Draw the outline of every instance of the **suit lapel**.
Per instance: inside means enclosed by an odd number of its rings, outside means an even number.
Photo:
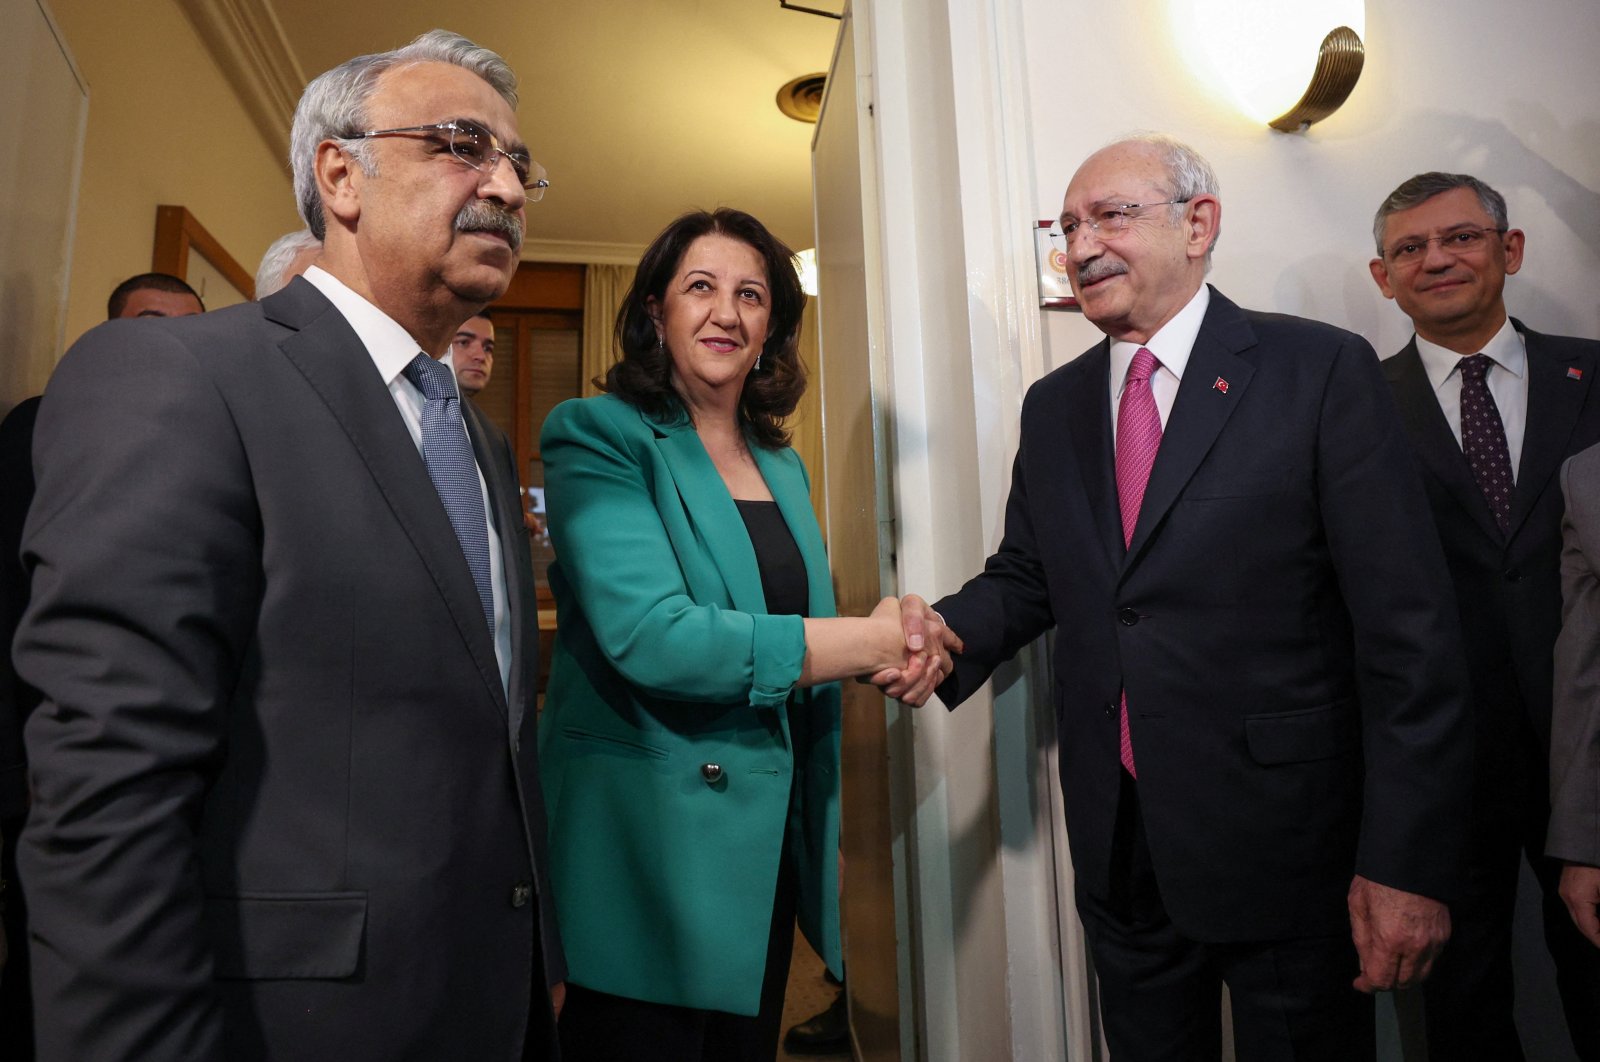
[[[531,574],[531,560],[514,468],[508,465],[503,452],[498,447],[497,433],[481,411],[463,398],[462,407],[476,462],[485,477],[494,531],[500,543],[510,637],[513,654],[508,695],[513,733],[520,724],[521,710],[529,702],[525,682],[529,679],[527,662],[535,662],[533,677],[536,681],[537,641],[536,606],[532,600],[533,588],[526,577]]]
[[[1528,330],[1514,319],[1513,324],[1524,334],[1528,374],[1528,399],[1522,451],[1510,519],[1510,532],[1513,537],[1528,517],[1565,457],[1596,368],[1593,357],[1573,347],[1564,353],[1553,350],[1542,335]],[[1577,370],[1576,379],[1569,374],[1569,370]]]
[[[1255,334],[1237,307],[1213,289],[1209,306],[1188,361],[1141,504],[1139,517],[1125,560],[1124,572],[1138,559],[1153,534],[1215,442],[1249,385],[1255,369],[1237,353],[1255,345]],[[1218,380],[1226,381],[1226,387],[1216,386]]]
[[[344,430],[415,549],[445,603],[462,640],[502,715],[508,710],[491,636],[466,559],[412,438],[360,340],[337,310],[310,284],[295,283],[262,303],[268,317],[297,331],[279,345],[283,353],[296,366]]]
[[[656,444],[677,488],[686,512],[723,580],[735,610],[753,613],[766,613],[765,600],[754,550],[739,511],[692,425],[688,424],[667,426],[651,422],[658,435]]]
[[[1042,424],[1047,437],[1038,441],[1042,454],[1055,454],[1064,449],[1052,435],[1063,430],[1070,436],[1070,444],[1084,489],[1088,512],[1092,514],[1109,564],[1114,571],[1122,565],[1124,556],[1119,506],[1114,477],[1114,454],[1110,428],[1109,339],[1082,356],[1089,378],[1086,385],[1068,392],[1063,420],[1047,419]]]
[[[1503,542],[1494,514],[1472,474],[1470,465],[1445,415],[1418,353],[1414,337],[1393,359],[1392,380],[1397,404],[1421,462],[1445,487],[1447,491],[1492,541]]]

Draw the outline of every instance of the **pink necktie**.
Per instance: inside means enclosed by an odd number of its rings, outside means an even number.
[[[1116,435],[1115,456],[1119,503],[1125,549],[1131,543],[1148,480],[1162,436],[1161,421],[1149,381],[1160,363],[1148,349],[1141,347],[1136,353],[1128,372],[1120,402]],[[1124,689],[1120,707],[1120,761],[1132,777],[1137,777],[1132,749],[1126,693]]]

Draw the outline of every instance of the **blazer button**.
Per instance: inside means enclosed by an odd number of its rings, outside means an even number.
[[[714,784],[722,779],[724,772],[722,766],[716,763],[707,762],[700,766],[700,772],[704,780],[709,784]]]
[[[520,908],[527,905],[531,896],[531,886],[524,882],[518,882],[512,889],[510,900],[513,908]]]
[[[1118,613],[1118,619],[1123,625],[1130,626],[1136,625],[1139,621],[1140,617],[1136,610],[1132,608],[1121,608]]]
[[[1103,710],[1107,718],[1112,718],[1117,716],[1119,706],[1116,702],[1105,702]]]
[[[1520,582],[1523,576],[1521,572],[1515,568],[1509,568],[1504,573],[1504,579],[1509,583],[1515,583]]]

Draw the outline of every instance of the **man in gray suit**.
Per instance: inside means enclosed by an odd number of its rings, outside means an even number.
[[[37,421],[38,484],[22,545],[33,593],[16,641],[18,671],[44,694],[26,729],[35,793],[20,863],[31,907],[39,1057],[46,1059],[553,1059],[564,969],[545,871],[545,826],[533,725],[537,638],[533,585],[510,444],[460,397],[443,355],[458,324],[504,291],[517,265],[527,204],[544,186],[517,133],[515,75],[496,54],[437,30],[396,51],[349,61],[310,84],[293,120],[291,159],[302,219],[325,244],[320,265],[267,299],[188,319],[108,323],[86,335],[59,364]]]
[[[1563,862],[1559,892],[1581,934],[1600,948],[1600,445],[1586,449],[1568,460],[1561,470],[1561,485],[1566,504],[1561,565],[1563,623],[1555,648],[1555,687],[1552,718],[1551,813],[1546,854]]]

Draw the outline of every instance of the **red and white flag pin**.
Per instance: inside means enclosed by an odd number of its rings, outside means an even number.
[[[1228,393],[1229,385],[1225,379],[1218,377],[1213,385],[1213,389],[1223,394]]]
[[[1567,378],[1575,380],[1581,380],[1583,376],[1583,370],[1579,368],[1569,367],[1566,372]]]

